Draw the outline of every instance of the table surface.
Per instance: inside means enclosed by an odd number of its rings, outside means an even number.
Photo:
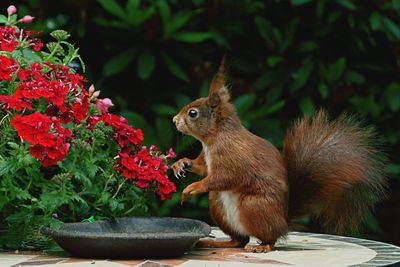
[[[152,267],[168,267],[172,266],[187,267],[231,267],[266,266],[270,267],[297,266],[400,266],[400,247],[384,243],[368,240],[339,236],[298,232],[291,232],[286,239],[279,241],[272,252],[259,254],[247,253],[242,249],[230,249],[194,248],[180,258],[174,259],[140,260],[100,260],[71,258],[62,253],[57,256],[44,253],[24,252],[0,252],[0,267],[14,266],[69,267],[80,266],[103,267],[125,267],[129,266]],[[228,240],[227,236],[218,229],[213,227],[212,236],[219,240]],[[257,239],[251,239],[251,243],[257,244]]]

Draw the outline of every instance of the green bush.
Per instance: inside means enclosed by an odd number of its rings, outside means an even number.
[[[126,119],[108,112],[108,108],[113,105],[110,99],[99,99],[99,92],[91,86],[86,90],[84,77],[70,66],[75,59],[83,66],[78,50],[66,40],[71,36],[64,30],[55,30],[49,35],[54,39],[44,45],[34,32],[25,30],[21,25],[32,20],[31,15],[18,20],[15,6],[9,6],[8,16],[0,15],[0,37],[0,218],[0,248],[15,249],[43,249],[51,245],[50,238],[42,236],[39,229],[44,226],[58,227],[62,222],[77,222],[88,219],[111,219],[116,217],[148,215],[155,202],[154,192],[163,200],[177,190],[166,174],[168,160],[176,156],[171,148],[165,156],[154,146],[147,147],[142,144],[144,136],[141,130],[128,125]]]
[[[254,132],[281,147],[284,134],[293,119],[304,113],[311,114],[320,107],[325,107],[335,116],[344,111],[359,113],[380,132],[391,162],[388,167],[391,188],[388,200],[379,206],[374,217],[369,218],[364,236],[400,244],[400,233],[397,226],[400,222],[398,202],[400,198],[400,170],[399,143],[400,77],[399,73],[400,57],[400,5],[398,1],[362,0],[298,0],[284,1],[230,0],[214,1],[196,0],[188,1],[136,0],[60,1],[44,5],[44,1],[32,0],[25,6],[32,14],[46,18],[43,23],[34,26],[45,31],[61,27],[78,34],[76,40],[82,47],[81,54],[87,63],[88,75],[104,93],[116,99],[121,113],[135,125],[143,129],[148,142],[161,144],[163,150],[174,144],[180,156],[196,155],[200,146],[193,139],[177,134],[170,119],[183,105],[200,96],[205,95],[211,78],[224,54],[228,53],[231,63],[229,74],[233,99],[243,123]],[[207,196],[201,196],[184,206],[178,205],[180,195],[175,193],[174,198],[163,205],[157,214],[194,217],[209,220],[207,213]],[[304,229],[317,230],[312,218],[304,219]],[[181,189],[196,177],[191,176],[177,185]]]

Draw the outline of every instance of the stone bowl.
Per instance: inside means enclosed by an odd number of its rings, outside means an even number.
[[[64,223],[59,230],[47,228],[42,228],[42,233],[52,236],[59,246],[74,256],[88,258],[168,258],[179,257],[196,243],[199,238],[208,236],[211,231],[210,225],[197,220],[181,218],[139,217],[130,217],[128,218],[120,218],[110,221],[100,221],[80,223]]]

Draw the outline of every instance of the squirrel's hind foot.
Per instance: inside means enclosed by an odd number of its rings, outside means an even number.
[[[245,250],[248,252],[258,253],[262,253],[269,252],[273,250],[274,246],[270,244],[261,244],[259,245],[247,245],[245,246]]]

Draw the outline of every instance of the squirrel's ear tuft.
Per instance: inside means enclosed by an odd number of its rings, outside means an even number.
[[[219,68],[212,80],[211,83],[209,91],[209,99],[215,93],[219,94],[219,97],[224,100],[229,101],[230,99],[230,94],[226,86],[225,85],[225,77],[227,64],[226,61],[226,55],[224,55]]]
[[[207,105],[212,108],[216,108],[220,103],[221,100],[219,94],[216,92],[214,93],[208,97],[207,101]]]

